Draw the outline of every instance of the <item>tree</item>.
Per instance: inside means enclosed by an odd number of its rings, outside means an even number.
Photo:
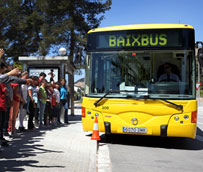
[[[4,48],[6,51],[5,55],[8,57],[13,56],[16,60],[18,56],[25,55],[27,56],[32,55],[46,55],[51,51],[56,52],[60,46],[66,47],[68,51],[69,61],[68,63],[71,68],[71,72],[69,72],[69,86],[71,94],[71,105],[72,109],[70,113],[74,114],[74,70],[84,64],[85,44],[88,30],[98,27],[101,21],[104,17],[103,14],[111,7],[112,0],[51,0],[0,0],[0,47]]]
[[[18,56],[23,55],[29,55],[33,53],[38,53],[39,48],[42,40],[41,33],[41,27],[43,24],[43,16],[42,18],[41,13],[38,9],[35,1],[23,0],[2,0],[0,5],[1,6],[0,11],[1,21],[0,32],[0,41],[1,39],[0,46],[3,47],[6,51],[6,56],[11,56],[15,57],[16,60]]]
[[[47,4],[47,18],[52,17],[49,19],[55,19],[55,23],[52,28],[52,32],[54,39],[55,37],[56,44],[60,45],[64,45],[69,51],[69,66],[74,66],[70,69],[73,71],[69,73],[69,85],[71,96],[71,114],[74,114],[74,71],[76,68],[74,64],[79,64],[79,66],[84,65],[84,45],[86,41],[87,33],[89,30],[98,27],[100,23],[104,16],[102,15],[105,11],[110,9],[111,4],[111,0],[106,0],[105,2],[100,0],[91,1],[87,0],[75,0],[68,2],[65,0],[60,0],[58,1],[54,1]],[[54,4],[54,9],[53,7]]]

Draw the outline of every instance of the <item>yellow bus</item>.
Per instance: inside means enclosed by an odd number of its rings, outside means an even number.
[[[128,25],[108,27],[93,29],[88,32],[86,68],[85,94],[82,105],[82,122],[84,131],[92,131],[95,116],[98,116],[99,131],[108,134],[115,133],[141,135],[149,135],[165,137],[184,137],[195,138],[196,134],[197,112],[197,107],[195,83],[195,50],[194,29],[191,25],[177,24],[144,24],[142,25]]]

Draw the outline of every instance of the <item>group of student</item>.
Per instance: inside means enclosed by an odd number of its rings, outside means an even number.
[[[15,137],[17,135],[16,128],[16,120],[19,116],[19,126],[18,130],[21,132],[25,131],[25,127],[29,130],[33,130],[37,127],[38,128],[43,128],[44,126],[53,125],[55,126],[61,124],[61,114],[65,115],[64,116],[64,123],[68,123],[68,91],[66,87],[66,81],[64,78],[59,81],[61,82],[53,82],[55,81],[48,82],[45,78],[46,74],[42,72],[39,77],[37,76],[29,76],[27,71],[22,73],[18,68],[11,69],[1,58],[4,52],[1,48],[0,51],[0,146],[9,146],[8,142],[5,138],[5,136]],[[28,126],[26,127],[23,122],[27,114],[28,116]]]

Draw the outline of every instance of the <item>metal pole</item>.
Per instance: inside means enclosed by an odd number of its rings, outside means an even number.
[[[198,60],[198,83],[200,83],[200,65]],[[200,103],[200,89],[197,90],[197,94],[198,106]]]
[[[65,70],[65,66],[63,62],[61,65],[61,78],[65,78],[65,72],[64,74]]]
[[[26,71],[27,69],[27,63],[24,63],[23,66],[23,71]]]

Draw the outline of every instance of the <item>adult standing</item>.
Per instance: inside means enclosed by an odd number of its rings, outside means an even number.
[[[16,68],[6,73],[5,72],[7,69],[8,71],[8,66],[6,65],[2,59],[1,59],[4,53],[4,50],[2,49],[0,49],[0,83],[2,83],[6,84],[7,87],[11,85],[7,85],[10,83],[16,83],[23,84],[31,82],[32,81],[27,79],[27,80],[16,77],[15,76],[19,75],[20,69],[18,68]],[[6,119],[7,116],[5,112],[3,115],[0,115],[0,123],[1,125],[6,124],[7,127],[7,123],[8,123]],[[12,94],[9,94],[9,96],[12,96]],[[7,92],[11,93],[10,91]]]
[[[8,145],[7,142],[4,142],[5,140],[3,136],[3,125],[5,120],[6,106],[6,98],[8,95],[8,90],[5,84],[6,83],[0,83],[0,149],[2,145],[3,146],[7,146]],[[1,60],[0,62],[0,74],[3,74],[6,68],[5,62],[4,64]],[[4,52],[3,49],[0,49],[0,58],[1,58]]]
[[[15,129],[16,119],[18,115],[20,102],[21,95],[19,89],[19,84],[15,83],[11,83],[11,85],[13,89],[13,98],[12,105],[10,107],[10,111],[9,126],[8,131],[12,133],[10,134],[13,135],[15,134]]]
[[[7,94],[7,96],[3,97],[1,94],[0,99],[3,99],[6,98],[6,111],[2,111],[2,115],[0,115],[0,127],[2,124],[4,135],[8,135],[8,125],[10,110],[10,106],[13,99],[13,90],[10,84],[9,77],[13,75],[16,75],[21,71],[17,68],[13,70],[11,71],[10,72],[7,66],[3,61],[2,59],[1,59],[4,53],[4,50],[2,49],[0,49],[0,84],[4,84],[0,86],[2,87],[2,86],[8,89]],[[5,93],[5,91],[0,89],[1,93]],[[0,103],[5,103],[1,100],[0,100]]]
[[[23,122],[25,117],[27,113],[27,100],[28,92],[28,88],[26,84],[22,84],[21,87],[21,95],[22,97],[20,105],[19,121],[19,129],[20,131],[24,131],[25,129],[24,125],[23,127]],[[21,76],[22,79],[27,79],[28,77],[28,72],[26,71],[22,73]]]
[[[4,83],[0,83],[0,147],[3,146],[8,146],[7,142],[6,141],[3,137],[3,124],[5,120],[6,106],[6,96],[8,96],[8,90],[5,84]]]
[[[60,115],[58,117],[58,122],[61,123],[60,118],[61,113],[63,116],[64,114],[64,123],[68,124],[68,108],[67,108],[65,107],[67,104],[67,107],[68,107],[68,95],[68,91],[66,87],[66,81],[63,77],[60,81],[61,86],[60,89]]]
[[[10,106],[13,104],[11,104],[13,100],[13,90],[10,84],[8,83],[6,83],[6,86],[8,90],[8,96],[6,98],[6,103],[7,107],[6,105],[7,110],[6,108],[5,118],[3,126],[3,131],[5,136],[9,136],[8,131],[8,127],[10,112]]]

